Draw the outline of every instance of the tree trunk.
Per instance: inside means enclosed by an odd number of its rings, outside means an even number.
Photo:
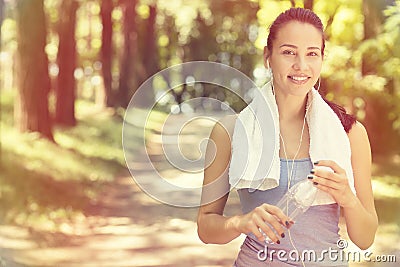
[[[0,40],[2,40],[1,37],[1,26],[4,18],[3,16],[4,4],[4,0],[0,0]],[[2,144],[0,141],[0,166],[1,168],[2,160]],[[1,120],[2,111],[1,108],[1,103],[0,105],[0,122]],[[2,47],[1,46],[1,41],[0,44],[0,52]],[[0,130],[0,137],[1,135],[1,128]]]
[[[137,35],[136,14],[136,9],[137,0],[126,0],[121,2],[123,13],[123,34],[124,38],[122,55],[121,59],[120,72],[118,94],[117,105],[125,107],[128,105],[132,88],[136,88],[137,84],[137,78],[134,72],[134,61],[137,55],[134,53],[138,51],[137,45],[138,45]]]
[[[372,39],[376,37],[381,31],[384,18],[383,15],[383,11],[386,6],[386,0],[363,0],[362,5],[363,13],[365,18],[364,21],[364,40]],[[362,62],[362,75],[372,74],[376,74],[376,68],[375,64],[371,64],[368,59],[368,55],[364,55]]]
[[[156,37],[156,29],[155,31],[156,21],[157,11],[155,6],[151,5],[150,8],[149,17],[147,21],[146,30],[147,35],[146,36],[145,44],[146,48],[144,57],[143,58],[144,66],[146,70],[146,74],[147,78],[156,73],[159,69],[157,62],[158,62],[158,52],[156,42],[157,38]]]
[[[48,139],[53,140],[51,128],[51,121],[48,106],[48,94],[50,90],[50,80],[48,70],[48,59],[44,49],[46,44],[46,27],[43,0],[17,0],[17,33],[18,51],[17,55],[18,85],[18,93],[15,102],[15,124],[18,129],[23,132],[27,132],[31,131],[38,132]]]
[[[365,17],[364,22],[364,40],[370,39],[375,37],[376,35],[380,33],[382,26],[382,25],[384,18],[382,11],[385,9],[386,5],[386,0],[363,0],[362,5],[363,12]]]
[[[313,2],[315,1],[311,0],[304,0],[304,8],[306,9],[313,10]]]
[[[103,106],[107,107],[111,107],[113,105],[112,96],[112,16],[113,4],[112,0],[102,0],[101,4],[101,8],[102,32],[101,60],[102,64],[102,72],[104,87],[104,91],[103,93],[104,97],[102,102]]]
[[[56,84],[56,113],[55,120],[57,124],[68,126],[74,126],[76,123],[75,114],[76,82],[75,84],[74,73],[76,66],[76,45],[75,39],[76,17],[76,11],[78,7],[76,0],[70,0],[68,1],[62,1],[60,11],[60,19],[58,28],[59,36],[59,46],[58,50],[57,61],[59,68],[59,72]]]
[[[146,24],[146,35],[145,44],[144,55],[142,58],[142,64],[144,67],[144,75],[143,79],[139,81],[139,86],[146,79],[150,77],[159,71],[158,58],[158,51],[156,41],[157,41],[156,32],[156,21],[157,11],[156,6],[152,5],[150,7],[149,17]],[[143,100],[145,104],[151,104],[148,102],[153,102],[155,98],[154,91],[148,90],[146,93],[146,99]]]
[[[388,115],[393,109],[390,99],[386,94],[386,98],[381,92],[371,92],[365,94],[363,97],[366,103],[364,124],[368,131],[374,132],[374,134],[369,136],[373,154],[386,154],[398,146],[398,136],[395,135],[393,129],[393,119],[390,119]],[[384,20],[383,11],[388,3],[388,0],[363,0],[362,4],[363,12],[365,17],[364,22],[364,40],[373,39],[381,33]],[[363,76],[371,74],[374,75],[378,73],[376,60],[372,59],[370,53],[364,53],[362,59],[362,64],[361,69]],[[389,83],[385,87],[385,91],[389,93],[393,85]]]

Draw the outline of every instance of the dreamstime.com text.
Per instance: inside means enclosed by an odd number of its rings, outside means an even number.
[[[264,249],[259,251],[257,256],[260,261],[278,261],[285,262],[289,261],[296,262],[322,262],[326,261],[339,262],[383,262],[381,263],[396,262],[397,260],[396,255],[375,255],[370,251],[348,251],[344,250],[347,246],[347,240],[340,239],[337,243],[337,248],[331,248],[320,251],[311,250],[304,250],[300,252],[296,250],[289,250],[291,251],[270,249],[266,244],[264,247]]]

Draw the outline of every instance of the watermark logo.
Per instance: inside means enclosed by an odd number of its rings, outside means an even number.
[[[380,262],[393,263],[397,261],[396,255],[375,255],[370,251],[345,251],[348,246],[348,240],[340,239],[336,243],[337,247],[325,249],[319,251],[310,249],[306,249],[301,251],[295,250],[280,250],[272,249],[265,245],[264,248],[258,251],[257,256],[258,260],[262,261],[301,262],[326,262],[324,261],[333,262]]]
[[[344,249],[348,247],[348,243],[347,241],[343,239],[339,239],[337,242],[337,247],[340,249]]]
[[[230,188],[222,175],[212,183],[203,186],[203,172],[215,158],[216,152],[214,143],[208,139],[213,125],[223,117],[238,114],[231,106],[230,102],[234,97],[247,105],[255,97],[264,100],[258,87],[248,76],[236,69],[224,64],[202,61],[194,61],[172,66],[157,73],[144,82],[138,89],[130,101],[124,117],[123,132],[123,147],[126,163],[133,178],[140,188],[151,197],[166,204],[179,207],[195,207],[215,201],[229,192]],[[158,123],[162,126],[155,131],[148,125],[153,121],[154,111],[167,102],[171,102],[176,89],[181,90],[190,86],[194,96],[197,91],[199,96],[189,97],[177,104],[172,104]],[[223,98],[217,93],[202,96],[201,84],[214,85],[215,91],[222,88],[227,92]],[[272,116],[262,119],[269,129],[274,129],[274,124]],[[146,101],[150,92],[155,92],[156,97],[153,102]],[[270,162],[262,162],[264,168],[272,165],[272,157]],[[209,154],[205,157],[207,145],[214,155]],[[269,105],[265,100],[265,106]]]

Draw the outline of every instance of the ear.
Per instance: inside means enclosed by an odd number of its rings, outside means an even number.
[[[270,68],[269,63],[269,59],[268,61],[269,55],[270,57],[269,51],[267,46],[264,46],[263,60],[265,68],[269,69]]]

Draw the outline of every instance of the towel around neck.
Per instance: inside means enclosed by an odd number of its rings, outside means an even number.
[[[229,181],[231,188],[239,189],[244,188],[255,190],[268,190],[278,186],[280,177],[279,138],[280,129],[278,107],[270,83],[268,83],[259,90],[255,91],[254,97],[248,106],[241,111],[236,120],[232,141],[231,159],[229,169]],[[307,96],[306,119],[309,129],[310,139],[309,154],[312,162],[319,160],[332,160],[345,169],[351,190],[355,193],[354,180],[351,162],[351,151],[349,139],[339,119],[335,113],[315,89],[311,89]],[[331,204],[336,202],[329,194],[319,190],[313,205]]]

